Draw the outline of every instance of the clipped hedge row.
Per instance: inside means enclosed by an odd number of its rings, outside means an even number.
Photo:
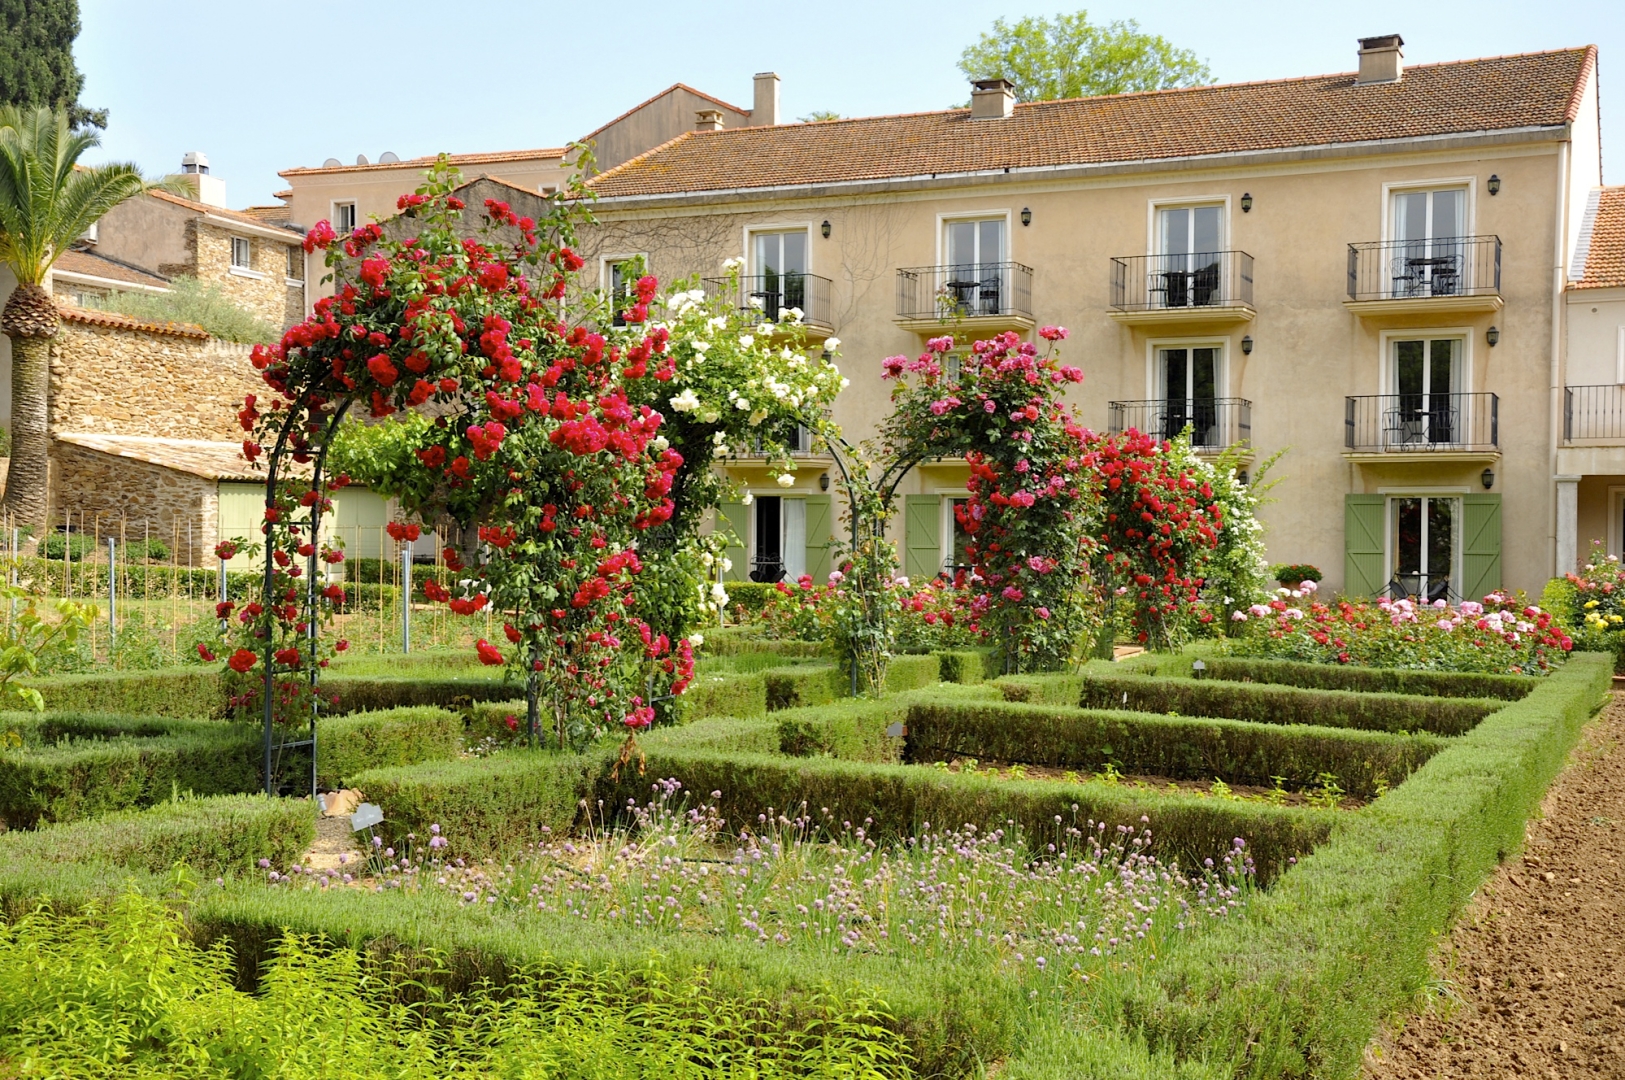
[[[322,690],[339,698],[334,711],[340,713],[374,711],[415,706],[430,706],[459,709],[478,702],[506,701],[523,692],[515,685],[493,678],[449,676],[430,677],[416,676],[407,678],[330,675],[321,681]]]
[[[341,787],[350,778],[369,769],[456,758],[463,746],[464,718],[458,713],[432,706],[416,706],[373,712],[361,712],[322,718],[318,724],[318,784],[325,788]]]
[[[789,657],[818,657],[826,655],[822,643],[787,639],[764,638],[752,627],[738,626],[734,627],[714,627],[702,630],[703,642],[698,652],[702,658],[719,657],[755,652],[770,652]]]
[[[1278,776],[1289,790],[1313,787],[1323,774],[1332,774],[1347,793],[1363,798],[1397,785],[1447,744],[1445,739],[1427,734],[1396,735],[1380,732],[1295,725],[1260,724],[1222,719],[1200,719],[1039,705],[926,699],[909,704],[907,754],[910,761],[947,761],[957,756],[1095,772],[1111,762],[1120,772],[1190,780],[1222,779],[1225,783],[1270,786]]]
[[[232,795],[161,803],[147,809],[113,812],[95,820],[45,826],[35,831],[15,831],[0,835],[0,864],[33,861],[43,863],[105,863],[159,874],[182,862],[201,876],[213,877],[250,869],[259,858],[269,858],[279,867],[300,860],[314,838],[315,811],[308,800],[269,799],[262,795]]]
[[[894,722],[904,722],[908,709],[907,700],[895,699],[851,699],[815,707],[787,710],[775,715],[777,738],[773,751],[796,757],[826,756],[849,761],[895,763],[901,760],[903,739],[886,736],[886,729]]]
[[[1273,724],[1301,724],[1392,732],[1421,731],[1450,736],[1468,732],[1487,715],[1507,704],[1503,701],[1441,698],[1421,698],[1392,694],[1313,690],[1263,684],[1136,676],[1111,677],[1087,675],[1079,678],[1080,692],[1074,703],[1086,708],[1120,709],[1187,716],[1219,717]]]
[[[725,716],[741,718],[766,715],[768,701],[765,677],[760,673],[741,673],[737,674],[698,674],[680,699],[680,717],[684,723],[710,717]]]
[[[1168,676],[1193,676],[1192,663],[1199,658],[1207,667],[1198,677],[1228,681],[1286,685],[1309,689],[1388,693],[1436,697],[1520,700],[1541,683],[1539,677],[1485,673],[1425,671],[1333,665],[1204,654],[1200,656],[1160,656],[1139,666],[1142,671]]]
[[[721,753],[745,752],[750,753],[781,753],[781,724],[766,717],[750,718],[710,717],[682,726],[659,728],[639,738],[639,744],[645,748],[678,747],[708,750]]]
[[[198,665],[149,671],[49,676],[29,680],[27,684],[40,691],[49,711],[96,712],[183,718],[223,718],[226,711],[226,698],[217,667]]]
[[[1614,658],[1605,654],[1577,654],[1523,699],[1499,710],[1428,761],[1408,782],[1358,814],[1340,815],[1328,840],[1250,905],[1247,915],[1169,955],[1167,963],[1129,992],[1121,1011],[1131,1032],[1155,1051],[1223,1067],[1223,1074],[1294,1077],[1357,1075],[1362,1053],[1382,1018],[1411,1001],[1429,977],[1432,949],[1489,870],[1523,843],[1525,822],[1541,801],[1585,723],[1608,691]]]

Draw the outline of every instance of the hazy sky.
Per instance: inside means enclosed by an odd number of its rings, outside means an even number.
[[[1071,9],[1068,3],[830,0],[793,3],[539,4],[509,0],[312,2],[81,0],[83,31],[74,50],[86,80],[83,103],[111,110],[103,147],[91,160],[134,160],[148,173],[173,172],[185,150],[205,150],[234,207],[273,201],[278,169],[392,151],[404,157],[441,151],[462,152],[562,145],[678,80],[748,109],[753,72],[772,70],[780,74],[782,116],[829,109],[847,116],[939,109],[968,99],[955,60],[998,13],[1010,17]],[[1401,32],[1408,64],[1593,44],[1600,45],[1605,176],[1617,184],[1625,173],[1625,1],[1579,0],[1549,6],[1524,2],[1429,3],[1248,0],[1133,4],[1114,0],[1088,5],[1095,21],[1130,18],[1203,56],[1220,82],[1245,81],[1353,70],[1357,37]]]

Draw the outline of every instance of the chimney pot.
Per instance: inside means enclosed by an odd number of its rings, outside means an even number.
[[[1402,79],[1403,39],[1399,34],[1394,34],[1359,39],[1359,67],[1355,85],[1390,83],[1398,82]]]
[[[181,176],[193,189],[196,201],[210,206],[227,207],[225,180],[211,175],[208,159],[204,152],[191,151],[183,154],[181,166]]]
[[[1003,78],[974,80],[971,98],[971,119],[977,120],[1009,118],[1013,113],[1015,101],[1014,84]]]
[[[780,80],[776,73],[766,72],[754,75],[754,91],[753,108],[750,120],[751,126],[773,126],[779,124],[779,96]]]
[[[695,131],[712,131],[723,130],[723,114],[721,110],[713,109],[697,110],[696,117]]]

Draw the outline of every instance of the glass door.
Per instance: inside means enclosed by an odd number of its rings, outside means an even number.
[[[1449,600],[1459,596],[1457,559],[1458,547],[1459,497],[1408,496],[1389,499],[1391,525],[1390,548],[1392,563],[1390,592],[1400,592],[1419,601],[1429,603],[1441,599]]]
[[[1457,188],[1429,191],[1400,192],[1393,196],[1393,254],[1390,267],[1393,295],[1399,297],[1455,295],[1463,291],[1466,267],[1462,239],[1465,228],[1466,190]]]
[[[782,503],[781,551],[785,579],[794,582],[806,574],[806,500],[802,498],[783,498]]]
[[[778,321],[781,309],[794,307],[806,312],[807,234],[804,230],[754,234],[753,274],[745,283],[747,299],[757,306],[770,321]]]
[[[1395,394],[1384,411],[1383,425],[1386,444],[1400,448],[1458,442],[1462,439],[1467,418],[1462,414],[1468,397],[1460,392],[1462,340],[1458,338],[1394,341],[1393,373]]]
[[[1222,297],[1220,274],[1220,254],[1222,247],[1222,206],[1165,207],[1159,214],[1159,256],[1154,259],[1149,287],[1153,307],[1175,307],[1208,306],[1218,303]]]
[[[777,496],[757,496],[754,501],[755,511],[754,532],[749,575],[751,581],[765,583],[777,582],[784,577],[782,534],[782,499]]]
[[[943,500],[946,520],[943,534],[946,539],[943,570],[952,578],[956,578],[961,571],[967,573],[972,569],[967,548],[971,538],[961,517],[969,511],[969,500],[965,498],[948,497]]]
[[[946,226],[947,265],[945,269],[942,289],[945,300],[954,312],[967,315],[995,315],[1001,312],[1004,298],[1005,222],[1003,218],[985,220],[949,222]]]
[[[1158,350],[1158,375],[1161,385],[1160,404],[1160,431],[1155,433],[1165,440],[1175,438],[1189,425],[1192,430],[1192,446],[1216,447],[1225,445],[1219,420],[1218,397],[1221,349],[1215,346],[1163,348]]]

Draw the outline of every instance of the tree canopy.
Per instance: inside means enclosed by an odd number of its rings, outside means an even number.
[[[1177,47],[1161,36],[1142,32],[1135,20],[1121,20],[1099,25],[1089,23],[1087,10],[1073,14],[1022,18],[1012,23],[1002,18],[962,53],[958,66],[971,80],[1002,77],[1014,83],[1018,100],[1025,102],[1155,90],[1197,85],[1213,81],[1209,68],[1193,51]]]
[[[0,0],[0,104],[24,107],[45,106],[67,110],[73,127],[106,128],[107,110],[89,110],[78,103],[84,80],[75,63],[71,48],[80,30],[77,0]]]

